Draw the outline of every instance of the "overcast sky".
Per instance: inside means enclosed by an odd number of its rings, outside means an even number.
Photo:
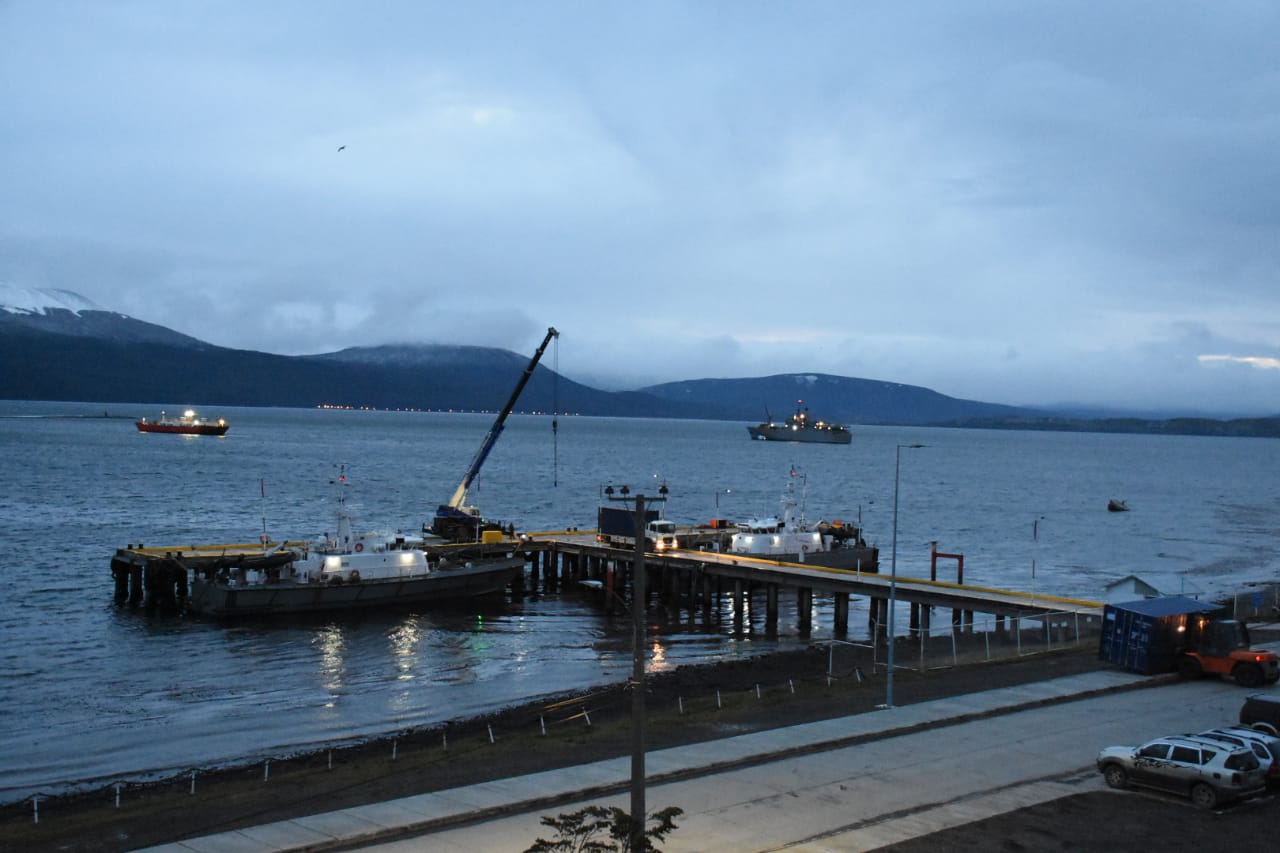
[[[559,370],[572,378],[613,389],[676,379],[822,372],[922,385],[953,396],[1015,404],[1087,403],[1280,413],[1280,5],[1273,2],[683,2],[85,2],[0,0],[0,283],[72,290],[101,305],[220,345],[293,355],[396,342],[480,343],[530,354],[549,325],[560,329]]]

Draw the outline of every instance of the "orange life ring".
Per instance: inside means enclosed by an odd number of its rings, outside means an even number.
[[[362,542],[357,542],[354,547],[354,551],[358,553],[364,551],[364,546]]]
[[[352,583],[356,583],[360,581],[360,575],[359,571],[354,569],[349,573],[348,580]]]

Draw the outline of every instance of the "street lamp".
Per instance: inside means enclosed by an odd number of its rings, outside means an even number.
[[[633,704],[632,712],[631,801],[631,850],[637,851],[645,849],[644,845],[646,818],[645,791],[645,676],[644,663],[646,636],[645,607],[646,596],[644,559],[645,555],[646,497],[642,493],[631,496],[629,487],[624,485],[619,488],[620,496],[615,497],[612,485],[604,489],[607,500],[634,502],[635,552],[632,585],[633,670],[632,675]],[[669,491],[664,482],[658,489],[658,496],[649,498],[649,502],[664,502]]]
[[[886,695],[886,708],[894,708],[894,698],[893,694],[895,663],[894,657],[895,639],[894,633],[896,596],[896,567],[900,461],[902,448],[917,449],[926,445],[917,444],[900,444],[896,445],[891,558],[891,577],[888,622],[888,641]]]

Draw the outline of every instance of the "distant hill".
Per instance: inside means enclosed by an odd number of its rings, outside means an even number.
[[[1129,417],[1080,418],[1057,415],[1033,417],[977,418],[936,425],[969,428],[1049,431],[1066,432],[1094,432],[1136,434],[1193,435],[1203,436],[1280,438],[1280,417],[1218,419],[1181,417],[1162,419],[1135,418]]]
[[[355,348],[322,355],[292,357],[219,347],[97,306],[67,291],[34,291],[0,287],[0,399],[51,400],[98,402],[180,401],[203,405],[310,407],[326,404],[362,407],[495,411],[505,403],[532,356],[495,348],[428,345]],[[715,417],[711,407],[683,405],[636,392],[610,393],[587,387],[538,366],[521,396],[517,411],[553,411],[593,415],[670,417]]]
[[[7,329],[0,321],[0,399],[57,400],[99,402],[179,401],[210,405],[304,407],[331,405],[393,409],[495,411],[505,403],[529,359],[501,350],[479,351],[475,363],[463,365],[448,361],[433,366],[427,352],[420,352],[417,366],[354,360],[335,360],[317,356],[291,357],[216,347],[197,348],[151,343],[138,343]],[[642,394],[601,392],[557,376],[540,365],[522,394],[516,411],[553,411],[591,415],[674,417],[705,417],[711,414]]]
[[[102,402],[166,402],[199,405],[313,407],[324,404],[385,409],[495,411],[504,404],[532,356],[502,349],[452,345],[400,345],[352,348],[328,354],[294,357],[220,347],[100,307],[70,291],[32,290],[0,284],[0,399]],[[516,410],[606,416],[716,419],[758,423],[769,414],[782,419],[801,406],[817,419],[847,423],[1280,437],[1280,418],[1217,421],[1203,418],[1160,420],[1114,417],[1099,419],[953,398],[919,386],[822,374],[789,374],[743,379],[700,379],[666,383],[628,392],[605,392],[568,379],[539,365],[522,394]]]
[[[642,392],[676,402],[699,402],[716,406],[729,418],[760,422],[768,413],[778,420],[792,414],[797,407],[806,408],[814,418],[851,424],[934,424],[976,418],[1022,417],[1050,414],[1029,409],[958,399],[921,387],[881,381],[820,374],[783,374],[761,378],[688,380],[645,387]]]

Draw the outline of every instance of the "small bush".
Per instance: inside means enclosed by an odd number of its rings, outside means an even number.
[[[543,817],[541,823],[557,831],[554,840],[540,838],[524,853],[642,853],[632,849],[631,840],[633,823],[629,813],[617,807],[589,806],[579,811],[552,817]],[[643,852],[661,853],[653,842],[662,840],[676,828],[674,819],[684,813],[679,807],[667,807],[648,816],[656,825],[643,831]],[[602,840],[606,834],[609,840]]]

